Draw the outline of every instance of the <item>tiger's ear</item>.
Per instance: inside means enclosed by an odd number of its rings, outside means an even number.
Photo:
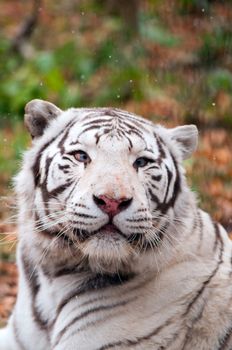
[[[181,152],[182,157],[182,161],[190,157],[195,150],[196,150],[198,142],[198,130],[196,126],[194,125],[183,125],[185,126],[181,126],[170,129],[168,131],[171,138],[173,140],[177,143]]]
[[[44,132],[45,129],[51,121],[52,120],[58,116],[62,111],[52,103],[38,99],[35,99],[31,101],[25,106],[25,111],[24,120],[25,124],[31,135],[33,139],[34,138],[41,137]]]

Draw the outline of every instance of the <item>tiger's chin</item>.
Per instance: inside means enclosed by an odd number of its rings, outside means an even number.
[[[119,272],[130,272],[132,264],[135,258],[135,252],[132,248],[130,244],[122,237],[115,232],[108,232],[103,230],[103,232],[96,233],[96,234],[87,240],[81,243],[79,247],[84,257],[88,259],[90,269],[94,272],[101,273],[109,273],[111,274]]]

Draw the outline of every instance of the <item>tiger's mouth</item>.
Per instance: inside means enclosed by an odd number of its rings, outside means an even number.
[[[120,236],[127,240],[130,238],[121,231],[111,222],[109,222],[97,230],[90,232],[86,230],[80,230],[79,228],[75,228],[73,231],[73,234],[79,238],[77,239],[84,240],[85,240],[93,236],[99,235],[106,236],[113,236],[115,237]]]
[[[105,225],[98,230],[100,232],[104,234],[118,234],[124,236],[122,237],[126,237],[113,223],[109,223]]]
[[[126,243],[141,249],[147,249],[148,245],[147,245],[145,236],[145,232],[141,233],[134,232],[134,233],[128,235],[124,233],[118,228],[111,221],[94,231],[89,231],[84,229],[76,228],[70,228],[70,232],[55,231],[49,230],[42,230],[41,233],[45,236],[49,238],[59,237],[63,243],[65,243],[69,246],[74,244],[76,239],[79,243],[84,243],[91,240],[91,238],[96,238],[106,242],[108,241],[123,242],[124,241]]]

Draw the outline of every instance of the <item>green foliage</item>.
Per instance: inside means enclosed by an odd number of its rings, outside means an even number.
[[[204,36],[202,45],[199,51],[199,57],[202,64],[209,67],[218,62],[222,62],[226,60],[228,56],[232,55],[232,31],[231,26],[218,26]]]
[[[212,93],[214,96],[217,92],[222,91],[224,91],[230,93],[232,93],[232,73],[228,70],[219,68],[219,69],[214,70],[208,74],[207,83],[209,89]]]
[[[0,113],[1,119],[7,112],[12,116],[22,116],[24,107],[27,102],[34,98],[51,99],[59,104],[63,108],[73,105],[80,106],[90,104],[96,104],[109,102],[113,103],[117,101],[119,94],[122,101],[130,96],[141,96],[141,79],[143,82],[143,73],[137,69],[137,65],[139,57],[142,53],[138,54],[136,47],[127,47],[124,51],[120,50],[110,39],[102,43],[93,55],[88,48],[79,47],[73,42],[66,43],[53,51],[45,51],[37,52],[35,56],[22,62],[22,58],[15,56],[9,58],[4,64],[2,71],[5,72],[1,75],[0,106]],[[101,75],[101,88],[95,91],[92,86],[92,80]],[[136,81],[131,89],[130,80]]]
[[[179,45],[180,40],[163,27],[156,17],[152,14],[142,12],[139,16],[139,36],[131,41],[131,36],[127,36],[122,26],[122,19],[105,16],[103,24],[103,30],[93,36],[93,45],[89,45],[87,40],[83,40],[67,39],[61,44],[50,50],[45,48],[39,50],[34,47],[31,56],[24,58],[10,51],[10,42],[4,39],[0,39],[0,53],[1,57],[0,72],[0,124],[7,118],[22,118],[25,104],[30,100],[34,98],[49,99],[63,108],[73,105],[77,106],[96,105],[117,105],[131,99],[138,101],[150,95],[153,88],[149,81],[146,77],[152,74],[147,66],[143,64],[148,54],[147,45],[158,45],[166,47],[173,47]],[[103,8],[97,5],[95,1],[90,1],[81,4],[84,12],[93,9],[101,16]],[[91,25],[83,20],[80,24],[80,35],[84,38]],[[104,28],[108,33],[107,37],[104,33]],[[102,36],[103,40],[98,39],[98,35]]]
[[[175,46],[179,44],[180,44],[180,39],[175,36],[172,34],[159,23],[156,17],[143,13],[140,17],[140,33],[142,37],[152,42],[162,46],[171,47]]]

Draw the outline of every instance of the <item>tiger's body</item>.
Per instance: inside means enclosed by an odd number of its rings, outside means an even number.
[[[170,129],[163,128],[134,115],[117,109],[73,109],[63,112],[48,102],[34,100],[26,106],[26,123],[34,139],[33,146],[25,155],[22,169],[16,180],[19,209],[19,241],[17,253],[19,272],[19,290],[16,305],[7,327],[0,332],[0,350],[106,350],[110,349],[161,350],[232,350],[232,245],[224,229],[212,220],[208,214],[198,209],[195,198],[186,184],[181,162],[195,150],[197,141],[197,132],[195,126],[187,126]]]

